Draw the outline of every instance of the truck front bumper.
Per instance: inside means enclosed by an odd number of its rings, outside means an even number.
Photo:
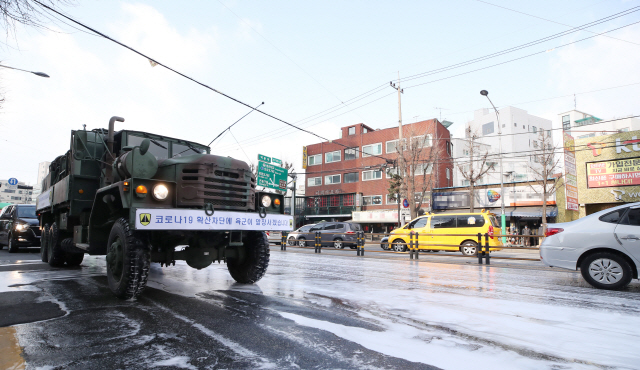
[[[242,230],[271,231],[293,231],[293,218],[289,215],[267,213],[263,218],[255,212],[216,211],[212,214],[207,215],[204,210],[192,209],[163,209],[154,208],[150,209],[136,209],[135,218],[135,230],[180,230],[219,231]]]

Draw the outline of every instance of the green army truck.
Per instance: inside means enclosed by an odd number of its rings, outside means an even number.
[[[47,175],[42,184],[43,191],[37,199],[36,208],[42,232],[41,253],[42,261],[56,267],[80,265],[86,252],[90,255],[106,255],[106,267],[109,287],[118,298],[127,299],[138,297],[146,285],[151,261],[165,266],[174,265],[176,260],[184,260],[191,267],[201,269],[216,261],[225,262],[232,277],[239,283],[255,283],[265,274],[269,261],[269,247],[265,231],[291,231],[293,226],[292,216],[284,215],[283,195],[256,191],[256,179],[247,163],[228,157],[211,155],[209,147],[196,143],[145,132],[127,130],[115,131],[115,122],[124,122],[123,118],[111,117],[108,129],[78,130],[71,131],[70,150],[52,161]]]

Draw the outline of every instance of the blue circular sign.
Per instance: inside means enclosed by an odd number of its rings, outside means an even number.
[[[403,202],[403,206],[404,208],[408,208],[409,207],[409,203],[407,199],[404,199]]]
[[[11,178],[8,180],[8,184],[13,186],[18,184],[18,180],[15,178]]]

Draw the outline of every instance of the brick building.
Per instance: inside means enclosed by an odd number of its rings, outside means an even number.
[[[398,127],[376,130],[364,124],[361,123],[341,128],[340,139],[306,146],[306,193],[302,223],[309,223],[320,220],[335,221],[351,220],[362,223],[366,230],[383,230],[396,225],[398,218],[398,202],[388,198],[389,178],[388,170],[393,170],[391,163],[398,158],[396,147],[398,140]],[[447,127],[435,119],[415,123],[403,125],[403,136],[405,143],[411,135],[412,141],[423,145],[422,154],[428,157],[436,144],[440,147],[440,156],[433,169],[426,164],[428,174],[423,178],[428,181],[432,176],[430,188],[453,186],[452,172],[450,131],[446,128],[452,123],[446,121]],[[422,209],[429,210],[430,194],[415,194],[423,197]],[[423,170],[418,163],[413,171],[423,177]]]

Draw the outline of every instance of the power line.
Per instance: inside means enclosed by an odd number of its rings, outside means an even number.
[[[32,0],[45,8],[50,10],[75,23],[101,36],[106,39],[115,43],[161,66],[195,83],[221,95],[235,102],[245,106],[277,121],[301,131],[309,134],[326,141],[330,141],[329,140],[313,132],[297,126],[263,111],[253,107],[246,103],[240,100],[222,92],[180,72],[146,55],[133,48],[110,37],[70,17],[65,15],[50,7],[36,0]],[[373,155],[375,157],[386,160],[384,157]],[[343,146],[350,148],[343,144],[337,144]]]

